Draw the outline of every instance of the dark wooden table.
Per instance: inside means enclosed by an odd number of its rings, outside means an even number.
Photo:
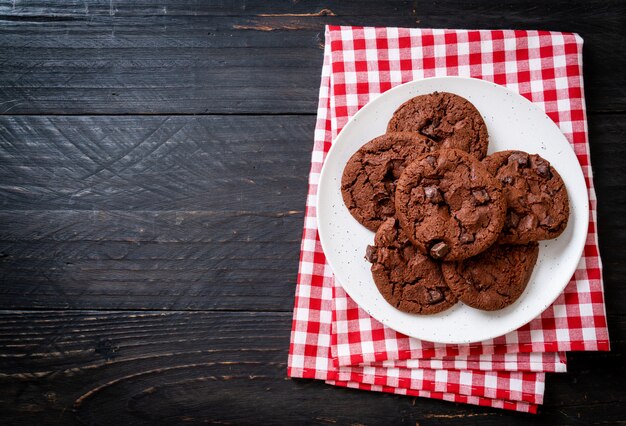
[[[328,1],[205,2],[193,0],[86,1],[2,0],[0,6],[0,424],[71,424],[240,423],[439,424],[565,424],[616,423],[625,421],[626,271],[626,193],[623,189],[626,172],[626,6],[622,0],[564,0],[556,2],[467,0],[334,2]],[[438,401],[334,388],[315,381],[286,379],[286,361],[322,55],[323,27],[326,23],[382,26],[543,29],[578,32],[585,40],[585,81],[592,159],[599,202],[599,228],[612,352],[570,354],[567,374],[548,374],[544,406],[533,416]]]

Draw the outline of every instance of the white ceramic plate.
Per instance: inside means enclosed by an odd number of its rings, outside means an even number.
[[[439,77],[410,82],[392,89],[371,101],[352,118],[339,134],[328,154],[320,176],[317,205],[319,235],[324,252],[337,280],[356,303],[373,317],[387,326],[407,335],[433,342],[458,344],[482,341],[503,335],[529,322],[543,312],[561,293],[573,275],[582,253],[587,234],[588,218],[588,201],[586,187],[581,168],[574,153],[567,140],[550,118],[540,109],[518,94],[498,85],[481,80],[458,77]],[[388,121],[397,107],[412,97],[436,91],[444,91],[458,94],[472,102],[481,113],[487,125],[490,138],[489,153],[510,149],[517,149],[538,154],[549,161],[562,177],[567,188],[571,206],[568,227],[558,239],[540,242],[539,258],[526,290],[516,302],[507,308],[493,312],[480,311],[459,303],[454,307],[439,314],[423,316],[401,312],[386,302],[378,291],[371,276],[370,265],[364,258],[366,246],[373,243],[374,234],[358,223],[350,214],[343,202],[340,189],[341,178],[345,164],[352,154],[368,141],[385,132]]]

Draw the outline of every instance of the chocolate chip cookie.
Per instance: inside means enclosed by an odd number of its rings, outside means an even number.
[[[461,302],[475,308],[490,311],[501,309],[515,302],[523,292],[527,285],[538,257],[539,248],[537,243],[531,243],[527,245],[505,245],[495,244],[477,256],[458,262],[444,262],[442,266],[443,275],[449,287]]]
[[[395,198],[396,215],[404,231],[421,252],[445,261],[466,259],[484,251],[498,238],[504,224],[506,208],[505,200],[501,185],[476,158],[462,151],[454,149],[442,149],[434,152],[423,154],[405,168],[397,183]]]
[[[371,269],[374,281],[378,289],[387,302],[402,311],[415,314],[433,314],[446,310],[455,304],[457,300],[455,295],[450,291],[443,277],[439,263],[422,254],[411,243],[394,218],[388,218],[379,228],[375,237],[375,245],[367,247],[366,257],[372,264]]]
[[[406,165],[411,162],[422,153],[434,151],[438,146],[435,142],[424,136],[415,133],[405,132],[385,134],[374,139],[364,145],[348,160],[342,175],[341,189],[344,202],[352,215],[362,225],[375,232],[382,222],[388,217],[393,216],[395,212],[394,197],[396,182]]]
[[[510,150],[495,153],[484,159],[483,163],[489,171],[493,175],[502,183],[507,203],[507,214],[503,232],[497,242],[504,244],[524,244],[529,242],[555,238],[563,232],[567,225],[569,217],[569,199],[564,183],[560,176],[548,161],[535,154]]]
[[[442,148],[456,148],[469,153],[480,159],[484,158],[487,153],[488,145],[488,134],[487,127],[479,112],[467,99],[451,93],[443,92],[435,92],[430,94],[415,97],[402,104],[394,113],[387,127],[387,132],[407,131],[419,133],[432,139],[439,143]]]

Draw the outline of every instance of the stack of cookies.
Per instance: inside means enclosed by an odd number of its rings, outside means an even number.
[[[388,124],[387,133],[368,142],[351,157],[344,168],[341,188],[344,201],[353,217],[363,225],[376,233],[373,246],[366,247],[366,257],[372,264],[373,279],[382,296],[397,309],[414,314],[433,314],[446,310],[460,301],[474,308],[491,311],[501,309],[513,303],[524,291],[538,257],[538,241],[558,237],[566,227],[569,215],[569,203],[566,189],[560,176],[550,163],[538,155],[519,151],[501,151],[486,157],[489,138],[486,126],[478,110],[467,100],[455,94],[437,92],[410,99],[397,109]]]

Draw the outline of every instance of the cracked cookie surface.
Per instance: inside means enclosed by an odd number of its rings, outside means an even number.
[[[440,264],[427,256],[420,253],[398,226],[396,219],[388,218],[379,228],[376,234],[374,246],[367,246],[366,258],[372,263],[371,271],[374,281],[379,291],[388,303],[402,311],[415,314],[433,314],[444,311],[457,303],[456,297],[450,290],[443,277]]]
[[[424,136],[418,134],[406,132],[386,134],[375,138],[361,147],[348,161],[343,172],[341,186],[342,196],[345,204],[354,218],[364,226],[375,232],[382,222],[388,217],[393,216],[395,212],[394,197],[396,182],[406,165],[423,153],[434,151],[438,146],[435,142]]]
[[[510,150],[495,153],[487,157],[482,161],[488,171],[502,183],[507,203],[507,215],[502,234],[498,239],[498,243],[505,244],[525,244],[529,242],[555,238],[563,232],[567,225],[569,217],[569,201],[567,191],[561,177],[548,161],[536,154],[530,154],[520,151]]]
[[[537,242],[526,245],[506,245],[494,244],[484,252],[472,258],[457,262],[443,262],[442,270],[447,284],[454,294],[465,304],[478,309],[490,311],[501,309],[515,302],[523,292],[527,285],[538,257],[539,248]]]
[[[442,148],[455,148],[469,153],[480,159],[484,158],[487,153],[488,145],[488,134],[487,127],[478,110],[466,98],[447,92],[435,92],[430,94],[417,96],[402,104],[394,113],[388,124],[387,132],[409,131],[418,133],[428,137],[440,144]]]
[[[416,160],[407,166],[397,182],[395,198],[396,214],[402,228],[421,252],[444,261],[467,259],[483,251],[496,241],[504,225],[506,205],[501,185],[476,158],[462,151],[454,149],[443,149],[420,155]]]

